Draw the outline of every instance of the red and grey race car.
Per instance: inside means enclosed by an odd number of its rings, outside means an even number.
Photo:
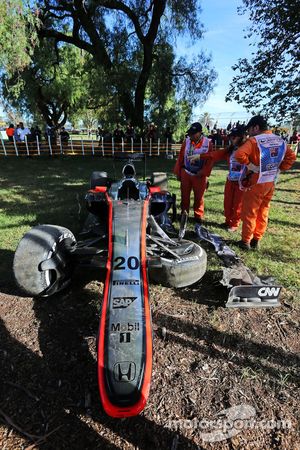
[[[205,251],[196,243],[182,239],[184,222],[177,237],[172,224],[171,211],[174,219],[176,214],[175,197],[165,189],[165,178],[163,174],[153,174],[149,180],[141,181],[137,179],[134,165],[128,162],[123,169],[120,181],[112,181],[105,172],[92,172],[90,189],[86,195],[86,204],[89,214],[78,242],[71,231],[63,227],[54,225],[40,225],[33,228],[22,238],[15,253],[13,268],[16,281],[18,285],[27,296],[46,297],[55,294],[68,286],[71,281],[74,269],[93,268],[106,272],[104,293],[97,344],[98,348],[98,376],[100,396],[105,411],[112,417],[126,417],[135,415],[142,411],[146,403],[150,387],[152,364],[152,332],[148,280],[169,286],[178,288],[190,285],[201,279],[206,271],[207,259]]]

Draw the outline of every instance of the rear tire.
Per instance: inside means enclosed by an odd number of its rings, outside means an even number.
[[[153,172],[151,178],[151,185],[154,186],[162,188],[160,189],[162,190],[166,190],[168,189],[168,185],[167,174],[163,172]]]
[[[68,250],[76,243],[76,239],[71,231],[64,227],[52,225],[40,225],[33,228],[23,236],[17,248],[14,256],[13,267],[14,276],[17,284],[24,294],[31,296],[45,296],[52,295],[65,287],[70,279],[72,269],[68,256]],[[43,270],[41,266],[44,261],[49,260],[54,257],[57,264],[58,270],[52,269]],[[54,288],[51,292],[47,293],[52,287]]]

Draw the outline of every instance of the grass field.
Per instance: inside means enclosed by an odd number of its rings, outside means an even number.
[[[152,318],[153,340],[153,366],[150,395],[143,413],[136,417],[119,420],[108,417],[104,412],[99,398],[97,375],[97,345],[100,312],[105,284],[96,278],[85,280],[83,274],[74,277],[69,289],[47,299],[23,297],[15,287],[12,275],[13,255],[19,240],[33,225],[50,223],[63,225],[78,234],[86,216],[84,197],[92,170],[106,170],[113,176],[120,177],[122,163],[96,157],[30,158],[2,157],[0,161],[0,394],[0,449],[81,450],[107,449],[137,450],[167,449],[180,450],[298,449],[300,440],[299,425],[300,381],[299,377],[300,351],[299,239],[300,233],[300,162],[296,163],[293,170],[281,176],[272,204],[269,228],[264,238],[260,252],[241,252],[232,241],[240,240],[240,233],[231,235],[219,226],[223,221],[223,189],[227,171],[225,165],[215,166],[205,198],[205,226],[223,236],[242,257],[245,263],[257,274],[274,276],[284,287],[281,294],[281,308],[233,309],[224,307],[228,290],[218,283],[222,276],[221,263],[211,248],[203,244],[208,254],[208,270],[204,277],[194,285],[181,289],[174,289],[152,283],[149,290]],[[147,175],[156,170],[169,173],[169,190],[179,196],[179,183],[171,173],[175,161],[155,158],[147,162]],[[232,420],[232,412],[250,406],[254,412],[253,427],[227,428]],[[220,418],[222,425],[219,430],[187,426],[194,421],[217,424]],[[186,235],[189,240],[195,238],[192,222]],[[223,437],[217,434],[225,430],[234,434]],[[140,162],[136,166],[139,173],[144,172]],[[169,426],[175,421],[179,423],[176,430]],[[212,441],[207,438],[213,434],[219,439]]]
[[[122,164],[108,159],[86,157],[44,158],[31,159],[10,157],[0,159],[0,288],[12,283],[12,266],[13,254],[22,235],[34,225],[45,223],[60,224],[78,233],[86,215],[84,204],[84,195],[89,186],[89,178],[92,170],[106,170],[113,176],[120,177]],[[290,300],[299,300],[300,281],[299,275],[300,223],[300,164],[299,159],[291,170],[281,175],[272,204],[268,230],[263,240],[261,251],[245,253],[234,247],[238,253],[242,255],[244,262],[259,275],[273,275],[285,288],[285,295]],[[240,231],[232,235],[219,227],[223,220],[223,189],[227,171],[225,165],[216,165],[211,176],[209,189],[205,195],[205,226],[229,240],[229,244],[240,239]],[[166,171],[169,175],[169,190],[177,194],[178,201],[180,199],[179,184],[172,173],[175,160],[154,158],[147,161],[147,175],[154,171]],[[220,269],[220,262],[211,250],[209,254],[209,263],[208,270]],[[143,173],[142,163],[136,163],[139,174]]]

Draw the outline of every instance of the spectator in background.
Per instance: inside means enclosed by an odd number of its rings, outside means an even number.
[[[59,134],[61,142],[61,144],[63,148],[67,148],[68,146],[68,142],[70,138],[70,137],[69,133],[65,130],[65,127],[62,127],[60,132]]]
[[[103,140],[105,143],[109,143],[111,144],[112,139],[112,135],[109,130],[105,129],[104,131],[103,129]],[[100,144],[101,140],[100,142],[99,140],[99,146]]]
[[[173,138],[172,137],[173,133],[170,128],[169,125],[166,129],[165,134],[164,132],[164,137],[166,142],[168,141],[169,144],[171,144],[173,140]]]
[[[227,126],[226,130],[229,131],[232,129],[232,125],[231,120]]]
[[[19,124],[17,124],[14,130],[14,134],[13,136],[15,140],[15,142],[20,142],[20,138],[18,132],[17,134],[18,127],[19,129]]]
[[[46,129],[45,136],[49,149],[49,155],[51,155],[56,152],[57,148],[57,132],[55,126],[48,126]]]
[[[39,143],[41,140],[41,131],[38,126],[34,127],[31,127],[30,132],[30,138],[29,138],[31,142],[36,142],[36,141],[38,137]]]
[[[292,135],[289,140],[289,143],[292,144],[296,144],[300,142],[300,134],[297,133],[297,130],[294,130]]]
[[[24,126],[23,122],[20,122],[16,132],[17,132],[18,137],[19,137],[18,141],[23,142],[25,142],[25,137],[31,134],[29,128],[25,127]]]
[[[157,140],[157,128],[154,123],[151,123],[148,128],[147,135],[146,133],[146,137],[148,141],[149,143],[151,139],[153,143],[154,142]]]
[[[41,141],[42,137],[42,133],[39,127],[37,126],[35,126],[33,132],[35,139],[35,141],[38,137],[39,142]]]
[[[9,127],[6,128],[6,133],[9,141],[12,142],[13,142],[13,137],[15,132],[14,125],[12,124],[10,124]]]
[[[134,142],[135,136],[135,131],[133,126],[131,122],[130,121],[127,125],[125,133],[125,137],[126,143],[131,143],[132,139]]]
[[[104,131],[102,127],[100,126],[98,126],[98,128],[96,132],[96,137],[101,143],[102,138],[104,135]]]
[[[117,143],[121,143],[123,138],[125,136],[123,131],[120,126],[120,124],[117,124],[117,128],[114,130],[113,134],[114,142]]]

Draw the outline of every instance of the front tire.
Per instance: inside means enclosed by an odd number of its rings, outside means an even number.
[[[180,258],[177,259],[168,254],[167,252],[161,256],[162,268],[149,268],[149,278],[157,283],[170,287],[177,288],[185,287],[195,283],[203,277],[206,271],[207,265],[207,255],[204,249],[197,244],[193,242],[185,240],[182,240],[179,247],[172,247],[172,251],[176,253]],[[173,239],[173,241],[179,243],[178,239]],[[168,246],[167,241],[164,245]]]

